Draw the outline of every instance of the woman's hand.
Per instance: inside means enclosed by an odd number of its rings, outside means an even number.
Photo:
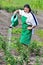
[[[30,30],[36,27],[37,26],[31,26],[30,28],[30,26],[26,28],[29,30]]]
[[[14,11],[14,15],[15,14],[19,13],[19,10],[15,10],[17,11]]]
[[[31,27],[27,27],[28,30],[31,30],[33,28]]]

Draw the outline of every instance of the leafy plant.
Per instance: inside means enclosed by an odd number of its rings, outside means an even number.
[[[38,56],[36,57],[36,61],[35,65],[42,65],[40,61]]]
[[[41,38],[43,38],[43,30],[39,29],[38,31],[37,29],[35,33]]]
[[[40,50],[41,46],[37,45],[40,43],[36,41],[33,41],[29,46],[30,53],[34,53],[36,55],[40,55]]]
[[[39,9],[43,10],[43,0],[42,1],[40,0],[29,0],[25,1],[27,0],[23,1],[25,0],[20,0],[20,3],[19,0],[15,1],[17,0],[0,0],[0,9],[4,9],[8,11],[8,12],[12,12],[17,9],[23,9],[24,4],[28,3],[28,5],[29,3],[33,10],[36,9],[34,10],[38,9],[39,11]]]
[[[20,28],[13,28],[12,33],[13,34],[20,34],[22,29]]]

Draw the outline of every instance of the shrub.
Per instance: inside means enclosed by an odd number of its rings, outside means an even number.
[[[29,45],[29,49],[30,53],[34,53],[36,55],[40,55],[40,50],[41,46],[37,45],[40,43],[36,41],[34,41]]]

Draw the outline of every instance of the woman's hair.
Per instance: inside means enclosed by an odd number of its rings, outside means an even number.
[[[26,4],[25,3],[24,8],[26,7],[29,8],[29,13],[30,11],[35,21],[35,22],[37,26],[37,22],[36,18],[33,13],[30,7],[30,5]]]
[[[25,7],[29,8],[29,12],[31,12],[31,9],[29,4],[25,4],[24,7],[25,9]]]

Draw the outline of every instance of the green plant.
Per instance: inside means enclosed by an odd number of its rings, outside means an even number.
[[[35,34],[36,33],[40,38],[43,38],[43,30],[42,29],[36,30]]]
[[[12,35],[10,47],[11,47],[10,50],[11,50],[15,49],[17,53],[18,51],[19,55],[17,56],[16,56],[10,53],[12,52],[8,50],[8,45],[9,43],[5,41],[4,42],[3,36],[0,36],[0,39],[1,43],[0,44],[1,44],[0,48],[2,48],[4,50],[5,56],[6,65],[20,65],[18,64],[23,65],[23,61],[25,61],[27,65],[28,65],[28,62],[30,54],[34,53],[34,54],[39,56],[40,52],[40,48],[41,48],[43,43],[36,41],[32,41],[32,42],[28,47],[24,45],[22,45],[19,41],[19,37],[15,36]],[[18,29],[13,29],[12,34],[20,34],[21,32],[21,28],[16,28]],[[34,65],[40,65],[39,60],[38,58],[37,60],[38,56],[36,59],[36,64]],[[15,43],[15,41],[16,41],[16,42]]]
[[[36,61],[35,65],[42,65],[40,61],[38,56],[36,57]]]
[[[13,34],[20,34],[22,29],[20,28],[13,28],[12,33]]]
[[[34,53],[36,55],[40,55],[40,50],[41,46],[37,44],[39,44],[39,42],[35,41],[33,41],[29,46],[30,53]]]
[[[0,9],[4,9],[8,11],[8,12],[12,12],[17,9],[23,9],[24,4],[28,3],[28,5],[29,3],[33,10],[35,9],[36,11],[36,9],[39,10],[39,9],[43,10],[43,0],[42,1],[40,0],[26,0],[28,1],[24,0],[20,0],[20,3],[19,0],[15,1],[17,0],[9,0],[11,1],[7,0],[0,0]]]
[[[3,38],[2,36],[1,41],[3,41],[2,46],[3,51],[4,51],[5,56],[4,56],[6,64],[7,65],[19,65],[17,64],[23,65],[23,60],[25,60],[27,64],[29,57],[28,47],[27,49],[26,46],[21,46],[23,45],[19,43],[19,39],[17,39],[16,46],[15,48],[15,43],[12,45],[14,45],[14,49],[16,49],[16,50],[19,54],[19,56],[17,57],[13,56],[10,51],[12,49],[8,50],[8,43],[3,40]]]
[[[5,56],[6,65],[10,64],[11,65],[15,65],[13,64],[17,65],[17,60],[16,60],[14,56],[13,58],[13,54],[12,56],[10,52],[7,48],[9,47],[7,47],[7,43],[4,41],[2,36],[0,36],[0,39],[2,42],[1,48],[3,49]]]

